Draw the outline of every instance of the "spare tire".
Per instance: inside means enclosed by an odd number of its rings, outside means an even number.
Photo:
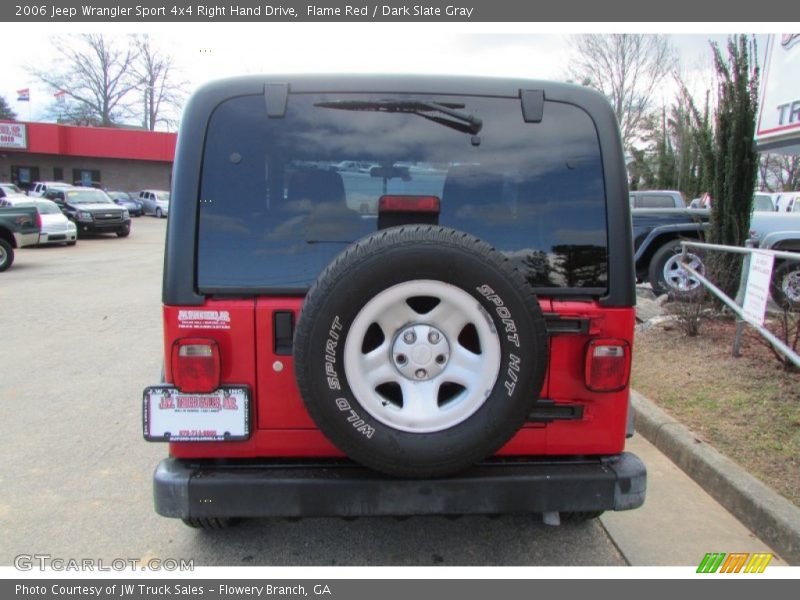
[[[379,231],[355,243],[337,257],[321,275],[307,295],[295,335],[294,351],[296,380],[309,414],[327,438],[353,460],[379,471],[403,477],[435,477],[460,471],[495,452],[521,428],[542,388],[548,357],[548,340],[541,310],[531,287],[504,255],[469,234],[437,226],[407,226]]]

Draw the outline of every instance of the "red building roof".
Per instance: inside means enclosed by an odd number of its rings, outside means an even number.
[[[94,127],[82,127],[43,123],[27,122],[27,150],[5,150],[20,152],[88,157],[143,160],[148,161],[173,162],[177,137],[177,133],[155,132],[143,130]]]

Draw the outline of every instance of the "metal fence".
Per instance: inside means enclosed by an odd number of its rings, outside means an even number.
[[[795,366],[800,367],[800,356],[764,326],[746,319],[742,306],[728,296],[704,276],[688,265],[686,260],[688,247],[740,254],[745,255],[740,286],[740,293],[737,298],[743,296],[742,291],[746,289],[749,270],[749,258],[755,252],[769,254],[776,258],[800,262],[800,254],[788,252],[747,247],[737,247],[689,241],[682,241],[683,252],[682,267],[701,283],[716,297],[735,313],[740,320],[737,326],[737,336],[736,347],[740,338],[742,326],[745,322],[755,329],[777,350],[791,361]]]

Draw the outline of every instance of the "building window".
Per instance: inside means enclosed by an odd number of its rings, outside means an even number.
[[[94,187],[101,188],[101,173],[99,170],[79,169],[73,169],[73,184],[76,185],[88,187]]]
[[[31,166],[17,166],[11,165],[11,178],[12,182],[24,190],[29,190],[32,186],[32,184],[40,179],[39,168]]]
[[[63,173],[63,168],[61,167],[54,167],[53,170],[53,177],[54,181],[63,181],[64,176]]]

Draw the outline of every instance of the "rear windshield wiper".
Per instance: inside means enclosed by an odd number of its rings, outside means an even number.
[[[350,100],[317,102],[314,106],[344,110],[401,113],[413,114],[465,133],[476,134],[482,130],[482,119],[455,109],[463,109],[465,105],[459,103],[433,102],[414,100],[382,100],[372,101]],[[445,115],[450,118],[435,116],[428,113],[436,113]]]

